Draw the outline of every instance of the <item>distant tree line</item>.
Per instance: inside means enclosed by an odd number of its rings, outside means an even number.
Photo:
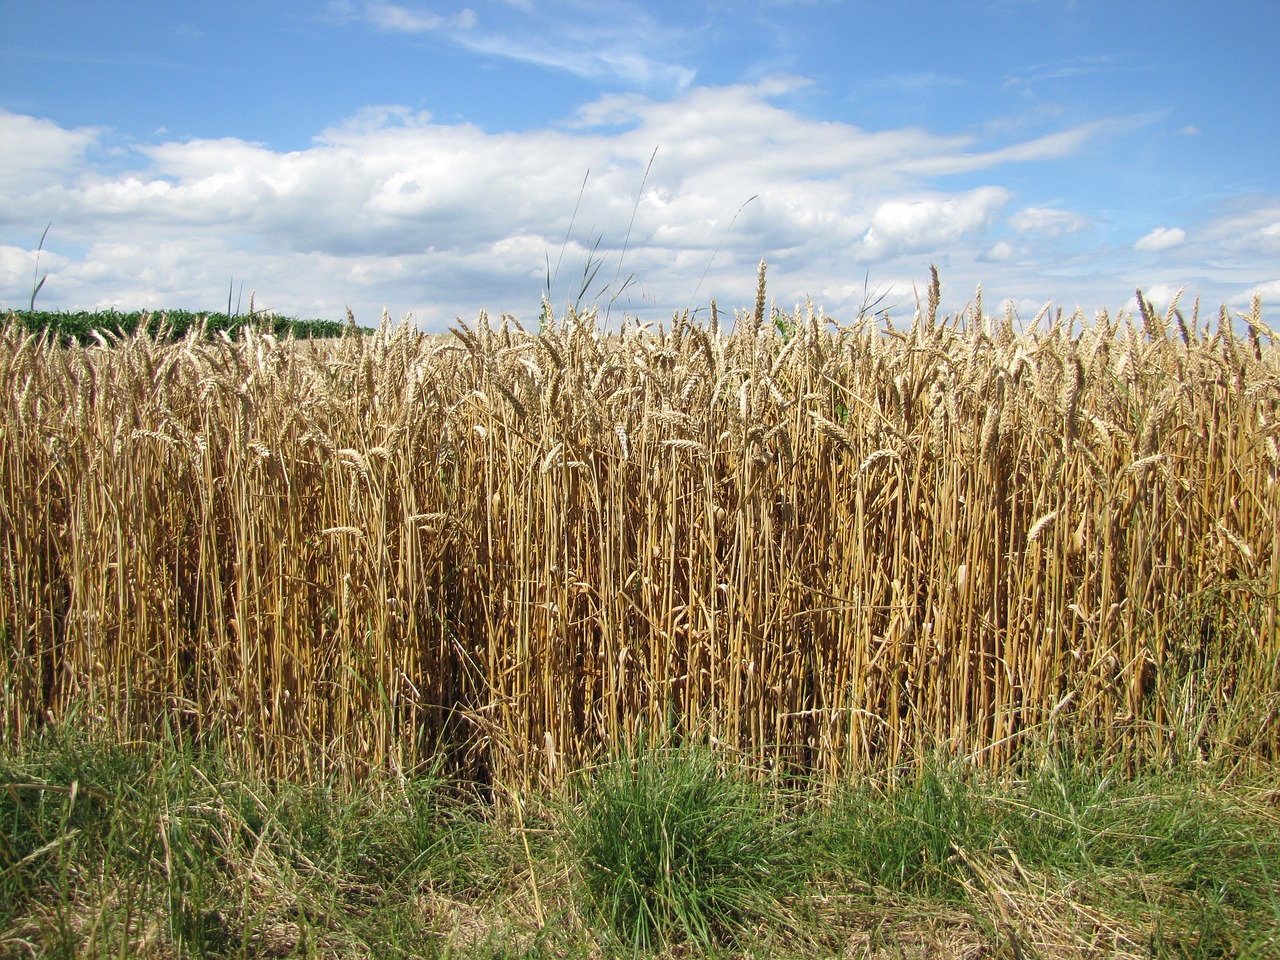
[[[352,324],[321,320],[303,320],[260,313],[231,315],[224,313],[177,310],[121,312],[111,311],[59,311],[11,310],[4,314],[4,326],[15,324],[25,330],[36,333],[49,332],[65,345],[75,342],[86,344],[98,342],[94,330],[108,340],[134,336],[141,328],[152,338],[174,340],[183,338],[193,329],[203,329],[205,338],[216,336],[223,330],[234,339],[246,328],[283,338],[310,339],[337,337],[352,328]]]

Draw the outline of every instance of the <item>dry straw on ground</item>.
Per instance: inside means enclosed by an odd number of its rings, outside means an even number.
[[[165,722],[278,774],[413,768],[442,755],[454,771],[507,785],[553,783],[612,744],[642,736],[691,735],[834,782],[863,767],[910,763],[942,748],[999,767],[1030,737],[1148,758],[1193,759],[1227,751],[1272,758],[1280,743],[1278,654],[1280,354],[1260,341],[1256,311],[1243,338],[1224,315],[1213,323],[1145,308],[1139,318],[1041,316],[1022,333],[1012,317],[938,316],[935,296],[904,330],[871,316],[837,327],[810,308],[769,316],[763,298],[728,334],[689,319],[605,335],[592,315],[555,320],[539,335],[483,318],[445,343],[401,326],[307,351],[252,334],[245,340],[60,347],[10,327],[1,335],[0,568],[4,737],[21,738],[47,715],[73,709],[126,735]]]

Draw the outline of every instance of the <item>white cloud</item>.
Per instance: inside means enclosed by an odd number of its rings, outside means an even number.
[[[38,284],[42,276],[53,275],[71,262],[68,258],[46,250],[28,249],[0,244],[0,290],[25,291],[28,297]],[[15,296],[14,306],[27,306]]]
[[[1145,251],[1159,251],[1172,248],[1183,244],[1186,238],[1185,231],[1180,228],[1174,228],[1158,227],[1140,239],[1134,246],[1134,250]]]
[[[1239,300],[1245,309],[1255,296],[1261,297],[1264,305],[1274,306],[1280,303],[1280,277],[1252,286],[1245,290]]]
[[[387,30],[401,32],[423,32],[437,30],[444,24],[445,19],[439,15],[415,13],[400,6],[388,3],[367,3],[365,8],[368,21],[376,27]]]
[[[477,20],[475,12],[468,8],[463,8],[454,13],[446,15],[431,11],[416,10],[408,6],[377,0],[366,0],[358,9],[350,3],[330,3],[330,11],[339,21],[361,20],[380,30],[395,33],[427,33],[445,30],[467,30],[474,26]]]
[[[656,55],[637,53],[628,44],[616,42],[611,32],[580,31],[582,35],[564,43],[530,42],[528,36],[510,36],[503,34],[469,33],[459,38],[461,45],[472,51],[554,69],[592,80],[613,78],[644,87],[655,87],[678,90],[688,87],[696,76],[696,68],[665,62]]]
[[[257,292],[256,305],[294,315],[342,318],[349,304],[362,322],[375,322],[385,305],[434,329],[483,309],[536,315],[548,268],[561,261],[552,300],[574,299],[589,263],[603,261],[587,299],[610,300],[604,285],[636,278],[613,309],[657,318],[716,298],[724,310],[753,301],[756,263],[768,259],[771,295],[786,307],[810,295],[836,317],[856,314],[864,283],[907,293],[935,261],[960,307],[980,281],[991,303],[1071,295],[1092,306],[1131,295],[1133,283],[1113,256],[1072,261],[1054,242],[1090,222],[1084,215],[1049,207],[1024,207],[1008,219],[1015,236],[992,236],[1014,195],[1001,181],[1002,169],[1064,148],[1065,141],[1041,138],[991,151],[976,136],[946,136],[915,128],[869,131],[844,123],[820,122],[782,108],[770,99],[804,81],[772,76],[754,84],[690,88],[676,97],[608,96],[584,106],[558,127],[495,134],[396,105],[373,105],[317,135],[308,148],[287,153],[242,139],[170,140],[136,148],[103,166],[96,161],[103,134],[0,112],[0,137],[18,130],[28,149],[0,156],[0,305],[23,306],[30,296],[33,248],[46,222],[54,221],[44,254],[51,276],[39,300],[48,307],[225,307],[229,282]],[[1194,230],[1207,264],[1213,250],[1230,252],[1235,262],[1224,298],[1269,275],[1280,240],[1280,199],[1253,198]],[[934,176],[980,167],[987,186],[958,190]],[[1080,147],[1094,134],[1088,124],[1065,138]],[[1024,238],[1044,266],[1028,259]],[[659,151],[640,191],[655,144]]]
[[[640,119],[647,99],[638,94],[606,94],[593,101],[578,108],[573,117],[563,125],[569,129],[581,129],[601,127],[630,125]]]
[[[1261,257],[1273,259],[1280,255],[1280,198],[1266,196],[1253,195],[1235,198],[1215,216],[1196,226],[1196,237],[1215,251],[1217,256],[1246,261]]]
[[[1117,55],[1093,55],[1072,58],[1054,63],[1033,66],[1023,76],[1012,76],[1004,80],[1003,85],[1006,89],[1029,87],[1044,81],[1067,79],[1117,72],[1126,68],[1126,63]],[[1134,65],[1129,63],[1127,69],[1135,69]]]
[[[391,3],[384,0],[367,0],[358,8],[349,2],[330,4],[330,13],[337,21],[362,21],[383,32],[407,34],[434,34],[468,51],[555,69],[589,79],[609,78],[648,88],[679,90],[689,86],[696,74],[696,67],[680,62],[681,54],[693,48],[682,32],[661,23],[641,5],[617,2],[596,7],[569,0],[551,0],[539,11],[527,0],[507,0],[508,10],[493,18],[482,18],[474,9],[465,7],[446,15],[416,3]]]
[[[1059,159],[1078,153],[1090,140],[1108,133],[1128,132],[1151,121],[1149,117],[1136,116],[1124,118],[1094,121],[1027,141],[995,149],[970,153],[958,150],[945,155],[920,157],[911,163],[909,169],[918,175],[933,176],[971,172],[1009,164]],[[967,147],[971,141],[967,139],[963,143]]]
[[[932,88],[964,85],[964,81],[955,77],[950,77],[931,72],[919,73],[895,73],[877,77],[868,82],[868,86],[873,88],[894,90],[906,93],[917,94]]]
[[[1180,290],[1185,297],[1186,292],[1182,284],[1163,282],[1156,282],[1142,287],[1143,296],[1159,313],[1164,314],[1175,296],[1179,296]],[[1135,295],[1127,304],[1126,309],[1132,310],[1136,315],[1139,311]],[[1181,304],[1181,296],[1178,303]]]
[[[871,226],[863,237],[863,250],[873,259],[902,253],[929,250],[972,234],[982,235],[1008,201],[1008,190],[996,187],[983,187],[958,196],[888,201],[880,205],[873,214]]]
[[[63,129],[51,121],[13,113],[0,108],[0,142],[6,146],[0,150],[0,199],[61,183],[69,175],[74,175],[87,154],[99,143],[101,131],[95,128]]]
[[[1089,229],[1091,222],[1089,218],[1074,212],[1044,207],[1027,207],[1009,217],[1009,225],[1019,233],[1031,233],[1055,238]]]

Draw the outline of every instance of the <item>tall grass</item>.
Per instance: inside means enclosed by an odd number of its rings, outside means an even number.
[[[591,908],[625,950],[648,953],[664,942],[686,940],[704,947],[736,939],[766,918],[776,923],[781,902],[803,890],[806,869],[803,832],[779,818],[759,785],[746,779],[744,770],[719,763],[706,749],[644,750],[601,766],[583,787],[584,801],[571,833]]]
[[[1171,960],[1220,957],[1272,958],[1280,938],[1280,824],[1274,771],[1229,782],[1204,766],[1117,776],[1117,769],[1047,751],[1015,781],[939,756],[915,775],[898,772],[861,777],[823,797],[701,745],[640,748],[575,776],[576,802],[526,791],[520,803],[497,807],[452,784],[385,771],[358,782],[296,783],[247,775],[214,750],[190,751],[163,733],[146,742],[123,743],[85,733],[71,716],[48,724],[22,746],[0,746],[0,956],[66,958],[254,958],[296,956],[368,958],[625,957],[1011,957]]]
[[[709,739],[756,762],[840,783],[858,771],[918,765],[941,750],[998,769],[1029,739],[1136,763],[1273,760],[1280,743],[1279,589],[1280,354],[1262,342],[1258,308],[1239,338],[1225,310],[1213,323],[1144,305],[1138,317],[1040,315],[1022,332],[1014,316],[988,317],[979,300],[959,316],[939,316],[937,284],[905,328],[869,315],[841,327],[807,305],[788,314],[769,308],[762,265],[757,302],[727,333],[687,318],[605,334],[593,314],[546,318],[540,335],[484,316],[445,342],[399,325],[317,349],[246,331],[244,340],[160,345],[142,335],[113,346],[63,346],[10,327],[0,335],[0,632],[0,730],[13,742],[78,704],[91,724],[127,739],[163,720],[193,744],[207,743],[267,773],[322,777],[377,768],[410,771],[442,755],[453,771],[504,790],[556,783],[610,749],[655,735]]]

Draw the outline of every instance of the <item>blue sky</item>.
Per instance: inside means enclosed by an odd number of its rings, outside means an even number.
[[[1163,305],[1184,285],[1183,306],[1244,311],[1256,292],[1273,327],[1280,324],[1280,5],[1271,0],[996,0],[584,2],[580,0],[281,0],[250,2],[0,0],[0,307],[26,307],[37,274],[49,273],[36,305],[49,309],[225,308],[228,295],[289,315],[375,322],[384,309],[433,330],[485,310],[535,323],[550,268],[554,307],[576,299],[589,264],[602,263],[582,300],[649,321],[716,299],[723,311],[752,302],[757,261],[769,261],[771,296],[785,309],[809,298],[837,320],[851,319],[868,290],[907,316],[936,263],[949,308],[963,307],[980,282],[988,311],[1009,300],[1027,321],[1046,302],[1088,314],[1125,307],[1138,286]]]

